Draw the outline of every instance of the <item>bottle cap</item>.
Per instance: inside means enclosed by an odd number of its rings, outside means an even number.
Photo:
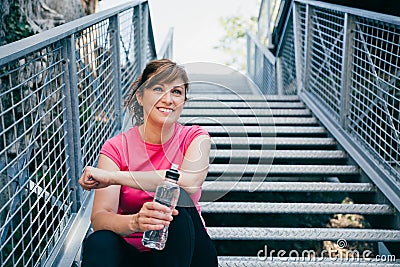
[[[170,169],[166,171],[166,173],[165,177],[171,179],[178,181],[177,180],[179,179],[180,175],[180,174],[178,170],[178,166],[180,165],[176,164],[172,164],[172,165]]]

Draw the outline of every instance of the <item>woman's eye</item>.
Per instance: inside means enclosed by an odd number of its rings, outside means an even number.
[[[161,92],[164,90],[160,87],[157,87],[153,88],[153,91]]]
[[[171,92],[174,94],[178,95],[182,95],[182,91],[178,89],[175,89]]]

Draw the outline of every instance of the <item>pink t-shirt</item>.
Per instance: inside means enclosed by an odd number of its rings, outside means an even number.
[[[186,126],[176,123],[173,136],[168,141],[163,144],[152,144],[144,142],[140,134],[137,126],[106,141],[101,150],[100,153],[108,157],[115,162],[121,171],[149,171],[165,169],[169,169],[172,163],[181,165],[188,147],[195,138],[201,135],[209,135],[204,129],[197,125],[191,126]],[[138,213],[144,202],[151,202],[155,193],[123,186],[121,186],[120,196],[118,210],[118,214],[133,214]],[[140,251],[147,251],[151,250],[141,244],[143,233],[139,232],[123,237],[127,242],[134,246]],[[198,202],[201,195],[201,189],[190,196],[194,203],[201,217],[200,208]]]

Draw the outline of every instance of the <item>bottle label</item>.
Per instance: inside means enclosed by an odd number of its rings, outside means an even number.
[[[158,188],[156,193],[155,196],[154,201],[169,207],[173,208],[176,204],[177,199],[176,198],[176,191],[180,189],[175,189],[171,190],[171,188],[167,188],[166,186],[163,186]]]

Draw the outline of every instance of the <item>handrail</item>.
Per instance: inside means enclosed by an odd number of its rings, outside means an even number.
[[[123,4],[97,13],[89,15],[83,17],[40,33],[0,47],[0,66],[7,62],[12,61],[28,53],[35,51],[64,38],[74,33],[86,28],[107,18],[111,17],[147,1],[148,0],[133,0],[133,2]]]
[[[276,59],[275,57],[270,50],[267,49],[259,40],[256,36],[249,31],[246,31],[246,34],[250,39],[257,47],[269,61],[271,64],[275,64]]]
[[[304,4],[311,6],[325,8],[334,10],[340,12],[346,13],[351,15],[369,18],[369,19],[376,20],[392,24],[400,25],[400,17],[395,16],[381,13],[379,13],[372,11],[360,9],[352,7],[347,7],[335,4],[312,0],[293,0],[296,2]]]

